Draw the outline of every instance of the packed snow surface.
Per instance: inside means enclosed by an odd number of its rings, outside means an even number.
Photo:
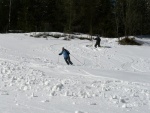
[[[92,46],[95,43],[87,40],[80,40],[76,38],[69,41],[59,38],[59,39],[50,37],[46,38],[34,38],[29,36],[29,34],[0,34],[0,113],[149,113],[150,111],[150,43],[150,39],[147,38],[137,39],[138,41],[143,42],[143,46],[126,46],[118,45],[117,39],[102,38],[101,45],[102,47],[96,49]],[[74,64],[73,66],[67,65],[64,60],[63,57],[58,55],[61,51],[63,46],[70,51],[71,60]]]

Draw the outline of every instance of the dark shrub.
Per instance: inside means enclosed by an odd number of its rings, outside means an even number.
[[[124,45],[142,45],[140,43],[136,42],[135,38],[130,38],[126,37],[126,38],[119,40],[119,44]]]

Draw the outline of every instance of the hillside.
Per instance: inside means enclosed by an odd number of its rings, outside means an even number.
[[[0,113],[148,113],[150,109],[150,54],[149,50],[150,46],[150,39],[146,38],[136,39],[144,44],[141,46],[129,46],[118,45],[118,39],[101,38],[101,48],[96,49],[91,46],[92,42],[88,40],[80,40],[76,38],[69,41],[58,38],[47,37],[47,39],[43,38],[36,38],[30,37],[30,34],[0,34],[0,101]],[[63,56],[58,55],[61,51],[63,46],[71,52],[71,60],[74,64],[74,66],[67,65],[64,60]]]

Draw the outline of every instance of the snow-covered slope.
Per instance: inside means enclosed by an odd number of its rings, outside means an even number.
[[[96,49],[90,46],[95,43],[85,40],[74,39],[69,41],[48,37],[48,40],[43,38],[34,38],[24,34],[0,34],[0,108],[0,113],[149,113],[150,109],[150,64],[149,39],[139,39],[137,40],[145,42],[143,46],[122,46],[117,44],[117,39],[112,39],[102,38],[101,46],[103,47]],[[58,56],[63,46],[71,52],[71,59],[75,66],[67,66],[62,56]]]

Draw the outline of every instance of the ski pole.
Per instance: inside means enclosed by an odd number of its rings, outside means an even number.
[[[81,62],[76,58],[72,55],[70,56],[72,56],[79,62],[83,65],[85,65]]]
[[[58,62],[57,62],[59,65],[59,55],[58,58]]]

